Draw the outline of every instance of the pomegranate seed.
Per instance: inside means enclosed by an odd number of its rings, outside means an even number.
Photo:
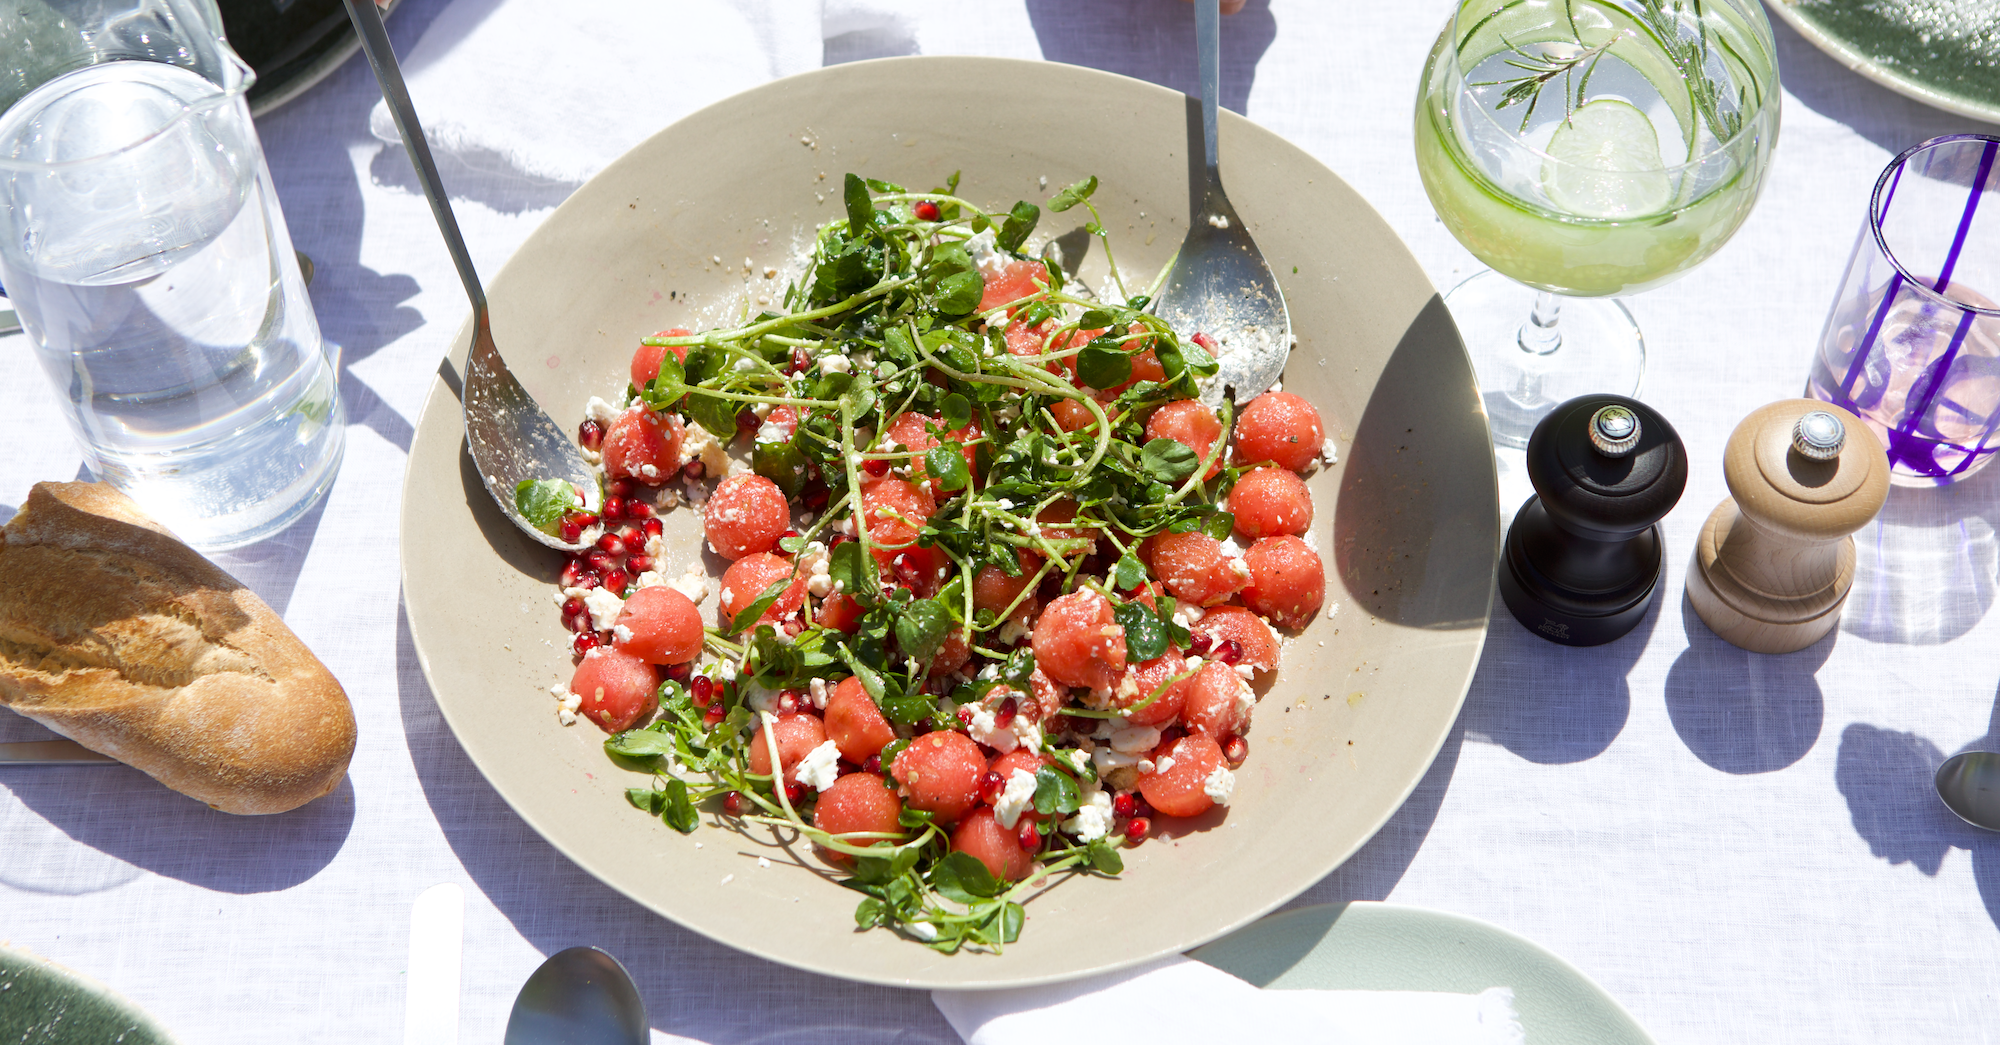
[[[587,630],[578,632],[573,641],[573,649],[576,654],[581,655],[592,649],[599,647],[601,643],[597,635],[593,632]]]
[[[596,514],[585,512],[581,512],[572,516],[584,527],[587,528],[600,522],[600,516]]]
[[[910,561],[910,557],[906,552],[896,555],[893,561],[893,566],[896,577],[902,584],[913,586],[921,579],[921,570]]]
[[[648,516],[643,523],[643,533],[649,537],[663,536],[663,522],[657,518]]]
[[[956,716],[961,724],[969,726],[973,718],[973,711],[970,706],[957,708]]]
[[[605,533],[599,537],[596,543],[596,547],[611,556],[625,555],[626,549],[624,541],[617,535],[613,533]]]
[[[817,511],[823,508],[830,498],[830,492],[823,482],[815,482],[807,487],[801,495],[802,502],[807,508]]]
[[[559,527],[562,540],[571,544],[577,543],[580,539],[583,526],[571,518],[565,518]]]
[[[837,532],[832,535],[827,544],[829,550],[836,548],[843,544],[856,539],[846,534]]]
[[[885,459],[870,459],[863,462],[863,470],[868,474],[878,478],[887,474],[890,468],[889,462]]]
[[[655,509],[651,504],[642,500],[632,499],[627,501],[624,507],[626,517],[632,519],[650,519],[655,515]]]
[[[634,486],[629,477],[621,477],[610,480],[608,488],[611,495],[623,498],[631,496]]]
[[[604,432],[603,426],[595,420],[587,419],[580,424],[578,431],[578,441],[581,446],[595,452],[601,448]]]
[[[1160,746],[1170,750],[1183,737],[1183,730],[1177,726],[1166,726],[1161,731]]]
[[[794,529],[787,529],[779,535],[778,540],[782,540],[790,538],[795,538],[800,536],[799,532]]]
[[[726,713],[723,703],[717,702],[710,705],[704,715],[703,720],[705,726],[711,728],[720,723],[724,718]]]
[[[688,663],[668,664],[664,670],[666,677],[671,680],[685,685],[690,681],[692,673],[692,665]]]
[[[560,585],[564,588],[575,587],[587,568],[586,564],[580,558],[572,558],[565,565],[560,576]]]
[[[784,786],[786,797],[790,803],[795,805],[801,801],[805,795],[805,785],[796,781],[787,781]]]
[[[1225,664],[1233,665],[1241,661],[1244,651],[1240,641],[1233,639],[1225,639],[1214,651],[1213,658]]]
[[[625,517],[624,499],[612,495],[604,500],[600,515],[607,520],[617,520]]]
[[[1223,757],[1233,766],[1239,766],[1247,757],[1247,741],[1240,736],[1232,736],[1222,746]]]
[[[746,409],[736,414],[736,427],[739,433],[748,432],[754,432],[761,424],[761,420],[753,411]]]
[[[590,630],[591,619],[588,614],[573,616],[564,616],[563,621],[564,627],[573,632],[582,632]]]
[[[723,810],[726,815],[734,817],[742,814],[743,800],[740,792],[732,790],[726,794],[723,800]]]
[[[1190,337],[1194,342],[1212,355],[1216,354],[1219,349],[1217,342],[1204,332],[1197,332]]]
[[[791,372],[795,374],[806,372],[811,366],[811,358],[802,347],[793,347],[791,355]]]
[[[996,728],[1006,728],[1010,726],[1016,716],[1018,709],[1017,701],[1010,697],[1003,700],[994,714],[994,721]]]
[[[1150,829],[1150,821],[1142,816],[1130,820],[1126,825],[1125,832],[1128,845],[1136,846],[1148,836]]]
[[[568,586],[586,590],[600,588],[603,578],[599,571],[586,568],[580,572],[573,585]]]
[[[873,774],[880,774],[882,767],[879,753],[870,756],[861,764],[861,771]]]
[[[938,205],[933,201],[925,200],[916,203],[913,208],[913,212],[919,220],[927,222],[935,222],[941,219],[941,211]]]
[[[1188,651],[1191,655],[1200,656],[1206,656],[1212,647],[1213,643],[1210,635],[1200,632],[1195,632],[1190,636]]]
[[[989,770],[981,776],[979,786],[979,799],[989,805],[996,805],[1004,790],[1004,779],[995,771]]]
[[[583,561],[589,569],[601,572],[613,564],[612,556],[600,548],[593,548],[584,554]]]
[[[632,577],[623,569],[614,568],[605,572],[603,583],[605,589],[622,597],[630,583]]]
[[[1118,818],[1129,819],[1137,815],[1138,811],[1137,801],[1132,791],[1121,791],[1114,794],[1113,805],[1114,816]]]
[[[696,675],[689,680],[688,686],[692,702],[698,707],[705,709],[709,707],[713,699],[713,682],[707,675]]]
[[[805,625],[802,619],[795,617],[785,622],[782,629],[786,635],[795,638],[805,631]]]
[[[584,613],[586,607],[583,599],[572,595],[563,602],[561,610],[564,617],[574,617]]]
[[[625,569],[635,575],[641,574],[652,568],[653,564],[651,557],[640,554],[632,554],[627,557],[625,564]]]
[[[1041,842],[1041,835],[1034,822],[1029,820],[1025,820],[1019,825],[1018,838],[1019,844],[1024,851],[1033,852],[1039,849]]]
[[[629,524],[618,530],[618,535],[628,548],[635,550],[643,546],[644,542],[644,534],[642,528],[635,524]],[[627,511],[629,516],[631,506],[628,504]]]
[[[702,480],[705,476],[705,467],[700,460],[691,460],[682,469],[684,477],[691,480]]]
[[[801,709],[802,695],[799,691],[791,689],[780,690],[777,705],[779,717],[788,717],[798,714]]]

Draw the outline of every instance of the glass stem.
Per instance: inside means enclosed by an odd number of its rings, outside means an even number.
[[[1562,345],[1562,336],[1559,328],[1560,310],[1560,300],[1558,296],[1545,290],[1537,293],[1530,318],[1518,329],[1517,342],[1522,351],[1538,356],[1547,356],[1557,351]]]

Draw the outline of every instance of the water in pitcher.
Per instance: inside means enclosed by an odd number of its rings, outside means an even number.
[[[10,233],[0,240],[0,280],[16,305],[94,471],[118,486],[190,543],[211,548],[239,546],[277,531],[317,501],[339,467],[344,419],[335,381],[243,99],[178,66],[146,61],[114,61],[71,72],[39,86],[0,116],[0,209],[12,209]]]

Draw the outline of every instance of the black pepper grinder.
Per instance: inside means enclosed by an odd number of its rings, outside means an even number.
[[[1524,626],[1549,641],[1572,646],[1601,645],[1625,635],[1642,619],[1656,591],[1664,566],[1664,539],[1657,522],[1674,507],[1686,486],[1686,451],[1670,423],[1643,403],[1617,395],[1592,394],[1562,402],[1535,427],[1526,450],[1526,470],[1537,493],[1523,504],[1508,532],[1498,573],[1498,588],[1508,608]]]

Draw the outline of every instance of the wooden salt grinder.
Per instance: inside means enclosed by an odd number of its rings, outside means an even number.
[[[1734,431],[1725,450],[1724,474],[1732,496],[1715,508],[1701,532],[1688,572],[1686,592],[1696,612],[1720,638],[1747,650],[1762,653],[1789,653],[1813,644],[1834,628],[1852,583],[1856,557],[1853,533],[1873,519],[1884,503],[1889,485],[1889,466],[1882,445],[1866,425],[1842,408],[1808,398],[1777,402],[1753,412]]]

